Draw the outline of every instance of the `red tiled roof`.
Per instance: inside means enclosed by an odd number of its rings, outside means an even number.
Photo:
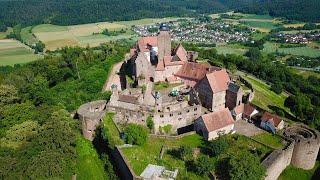
[[[164,56],[163,61],[164,59],[164,65],[167,66],[169,66],[182,65],[186,62],[184,61],[172,61],[172,56]]]
[[[234,111],[237,115],[243,113],[244,111],[244,105],[242,102],[241,104],[235,107],[234,110]]]
[[[207,64],[203,64],[192,62],[188,62],[184,64],[175,75],[179,77],[192,79],[199,80],[203,79],[204,76],[205,78],[206,73],[216,70],[220,69],[221,68],[214,67]]]
[[[158,71],[164,71],[165,70],[164,61],[162,60],[160,60],[157,65],[155,70]]]
[[[150,46],[156,47],[157,45],[157,37],[155,36],[149,36],[147,37],[143,37],[138,40],[138,46],[141,52],[142,51],[146,51],[147,47],[147,45],[152,45]]]
[[[265,112],[261,118],[261,121],[269,121],[273,123],[276,128],[280,123],[282,121],[279,116],[272,114],[268,112]]]
[[[229,125],[234,124],[234,121],[230,112],[227,107],[222,110],[218,111],[207,114],[201,116],[208,132],[211,132],[220,129]]]
[[[188,60],[187,55],[188,55],[187,52],[181,44],[179,44],[175,50],[175,55],[182,61],[186,61]]]
[[[249,104],[245,104],[244,107],[244,115],[249,116],[252,114],[255,109],[254,107]]]
[[[225,69],[223,69],[219,71],[215,71],[208,74],[206,74],[206,76],[208,80],[213,93],[215,93],[227,90],[228,88],[228,84],[230,80],[229,76]]]

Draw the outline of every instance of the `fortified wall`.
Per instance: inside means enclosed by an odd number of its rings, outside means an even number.
[[[82,132],[85,138],[91,141],[94,139],[94,132],[96,128],[100,123],[105,114],[106,110],[106,105],[107,101],[105,100],[97,100],[99,101],[95,101],[91,102],[81,105],[77,111],[78,116],[82,123]]]
[[[312,129],[305,125],[300,124],[298,125],[294,125],[286,129],[284,133],[284,137],[289,143],[284,149],[276,150],[271,153],[261,164],[266,168],[266,172],[267,176],[266,176],[265,180],[274,180],[278,178],[282,172],[287,166],[291,164],[296,167],[308,170],[313,168],[315,164],[317,157],[320,145],[320,140],[318,131]]]

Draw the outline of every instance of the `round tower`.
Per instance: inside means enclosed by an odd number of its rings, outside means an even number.
[[[295,143],[292,157],[291,162],[292,165],[296,167],[308,170],[313,168],[315,164],[317,157],[320,145],[319,132],[313,129],[312,129],[305,125],[295,125],[290,127],[285,130],[284,135],[289,138],[294,140]]]

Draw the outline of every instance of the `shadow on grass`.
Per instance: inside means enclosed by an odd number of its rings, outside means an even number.
[[[282,117],[284,117],[288,119],[296,121],[301,121],[297,119],[297,118],[290,114],[285,110],[276,106],[268,105],[268,109],[269,108],[275,112],[276,114]]]

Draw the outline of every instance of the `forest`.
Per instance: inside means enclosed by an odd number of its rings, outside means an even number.
[[[0,67],[0,179],[45,179],[49,178],[70,179],[72,175],[77,174],[77,179],[85,179],[85,174],[89,172],[89,178],[94,176],[98,179],[114,179],[115,175],[110,162],[106,153],[99,153],[99,157],[95,157],[96,150],[93,148],[90,142],[83,139],[81,133],[80,122],[70,117],[80,105],[86,102],[97,99],[109,99],[110,93],[101,93],[101,88],[103,85],[112,64],[122,60],[130,45],[126,42],[103,44],[96,48],[64,48],[57,51],[55,55],[48,55],[42,60],[37,61],[24,65]],[[105,167],[99,178],[96,174],[90,175],[90,173],[94,173],[98,170],[87,168],[89,161],[95,161],[93,167]]]
[[[320,22],[320,4],[318,0],[264,0],[259,1],[253,0],[168,0],[164,1],[160,0],[124,0],[120,2],[119,0],[93,0],[89,1],[83,0],[24,0],[14,1],[0,0],[0,31],[4,31],[8,27],[12,27],[18,24],[25,26],[47,23],[62,25],[80,24],[103,21],[129,20],[145,18],[152,18],[172,16],[195,16],[202,14],[224,12],[232,10],[248,13],[265,14],[269,14],[276,17],[284,17],[290,20]]]

